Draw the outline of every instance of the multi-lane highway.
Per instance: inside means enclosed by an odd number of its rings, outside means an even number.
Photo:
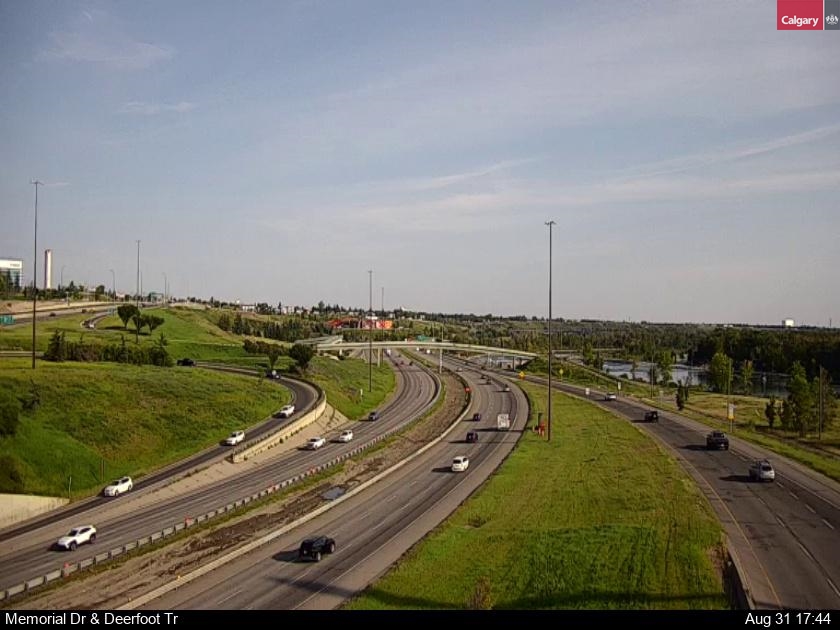
[[[359,591],[381,574],[411,546],[445,518],[494,471],[517,443],[528,415],[527,401],[521,390],[503,391],[503,382],[497,379],[486,382],[474,371],[466,370],[461,374],[472,390],[472,401],[464,420],[441,440],[386,477],[312,520],[259,548],[193,580],[183,576],[177,587],[142,605],[152,609],[331,609]],[[336,539],[336,551],[317,562],[297,562],[297,549],[303,538],[324,533]],[[452,459],[458,455],[468,455],[471,464],[465,473],[451,472]],[[501,432],[494,430],[497,413],[508,413],[512,422],[511,431]],[[479,442],[466,444],[465,437],[469,430],[479,431]],[[483,414],[481,423],[470,420],[476,411]]]
[[[787,458],[732,436],[729,451],[710,451],[705,448],[705,439],[710,427],[672,413],[659,412],[660,420],[656,423],[643,423],[645,407],[626,398],[606,402],[603,393],[591,392],[590,400],[633,422],[671,449],[709,499],[734,546],[745,574],[749,591],[757,608],[840,609],[840,485],[833,481]],[[776,482],[751,482],[747,473],[751,460],[769,458],[776,471]],[[553,387],[578,396],[585,396],[583,388],[555,382]]]
[[[90,522],[99,529],[95,548],[81,547],[74,553],[74,560],[120,546],[184,521],[185,515],[202,514],[252,494],[326,462],[340,454],[357,446],[365,440],[389,429],[411,421],[431,406],[439,390],[439,384],[431,373],[417,366],[399,365],[397,369],[397,389],[391,401],[381,409],[381,419],[376,422],[360,422],[355,425],[356,440],[347,444],[335,442],[327,434],[328,443],[317,451],[290,451],[260,467],[248,467],[246,471],[229,479],[223,485],[200,488],[185,495],[155,501],[154,484],[143,490],[144,484],[138,484],[137,490],[108,501],[97,499],[40,520],[38,526],[27,527],[26,531],[8,535],[0,551],[0,562],[3,566],[0,588],[5,588],[62,567],[67,558],[64,554],[51,550],[49,546],[72,526]]]

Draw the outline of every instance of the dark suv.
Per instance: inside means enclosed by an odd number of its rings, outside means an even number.
[[[300,560],[307,559],[311,559],[315,561],[320,561],[323,553],[333,553],[336,547],[334,538],[322,535],[317,537],[306,539],[300,545],[298,557]]]
[[[193,359],[189,358],[182,358],[177,361],[177,365],[180,366],[184,366],[191,367],[195,366],[195,362]]]
[[[658,422],[659,418],[658,411],[648,411],[647,413],[646,411],[644,418],[645,422]]]
[[[369,422],[370,421],[375,421],[380,419],[380,413],[377,411],[371,411],[368,417]]]

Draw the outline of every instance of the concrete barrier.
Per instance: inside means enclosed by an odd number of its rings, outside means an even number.
[[[326,409],[327,405],[326,397],[322,391],[319,399],[314,408],[293,422],[266,438],[235,453],[231,457],[231,462],[236,463],[244,461],[273,447],[284,442],[292,436],[305,428],[322,417]]]

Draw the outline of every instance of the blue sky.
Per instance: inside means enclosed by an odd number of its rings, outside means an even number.
[[[118,292],[135,290],[138,239],[143,289],[209,298],[307,305],[324,302],[367,307],[373,269],[373,302],[387,306],[442,312],[548,315],[549,220],[553,220],[553,317],[661,321],[780,323],[787,316],[808,325],[840,324],[840,81],[840,33],[776,31],[776,4],[767,0],[606,2],[279,2],[20,2],[0,0],[0,257],[21,258],[31,279],[35,178],[41,179],[38,214],[39,277],[45,248],[53,249],[54,279],[111,286],[113,268]]]

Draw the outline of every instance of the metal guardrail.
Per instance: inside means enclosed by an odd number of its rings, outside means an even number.
[[[186,517],[183,522],[179,522],[136,540],[102,553],[86,558],[74,563],[65,563],[63,568],[51,571],[0,591],[0,603],[6,602],[12,597],[27,593],[92,566],[98,566],[126,553],[146,546],[189,528],[240,508],[245,505],[285,489],[308,478],[321,473],[367,450],[405,428],[406,424],[401,424],[371,439],[350,451],[292,477],[271,485],[260,491],[194,517]],[[441,393],[440,381],[433,375],[435,383],[435,394],[430,404],[434,405]]]

